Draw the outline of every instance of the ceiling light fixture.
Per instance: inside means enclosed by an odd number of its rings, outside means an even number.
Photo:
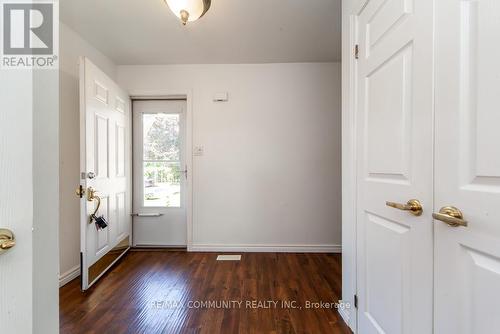
[[[191,22],[196,20],[202,17],[209,9],[211,4],[211,0],[164,0],[174,14],[182,21],[183,25],[187,25],[187,22]]]

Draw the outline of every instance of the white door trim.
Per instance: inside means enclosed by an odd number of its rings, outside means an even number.
[[[188,173],[186,188],[186,209],[187,243],[187,250],[192,252],[192,242],[193,238],[192,234],[193,216],[193,182],[194,178],[192,149],[193,145],[193,125],[192,90],[188,89],[184,90],[178,90],[160,89],[158,90],[135,90],[129,91],[130,99],[135,100],[162,99],[186,99],[186,129],[185,162],[187,167]]]
[[[351,1],[347,1],[343,4],[342,23],[342,130],[342,301],[351,305],[351,307],[340,312],[343,319],[353,332],[357,333],[357,310],[354,306],[354,296],[357,292],[357,259],[356,236],[357,230],[356,209],[357,188],[356,135],[356,98],[355,94],[357,83],[356,63],[353,52],[356,43],[357,33],[356,27],[357,23],[357,13],[364,7]]]

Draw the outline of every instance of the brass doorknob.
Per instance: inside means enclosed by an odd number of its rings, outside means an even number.
[[[11,248],[15,246],[15,239],[14,235],[11,230],[5,229],[0,229],[0,254],[4,253]]]
[[[405,204],[398,203],[392,202],[386,202],[386,205],[400,210],[407,211],[416,216],[420,216],[423,212],[423,208],[419,200],[415,199],[411,199]]]
[[[452,206],[447,206],[440,209],[439,213],[433,213],[433,218],[437,220],[441,221],[453,227],[457,227],[461,226],[465,227],[468,226],[468,222],[463,219],[463,215],[461,211],[457,208]]]

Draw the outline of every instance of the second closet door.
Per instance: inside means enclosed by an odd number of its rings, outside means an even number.
[[[432,333],[433,279],[432,183],[433,157],[433,74],[432,70],[433,44],[433,0],[408,1],[390,0],[369,0],[358,17],[359,58],[357,62],[358,78],[357,110],[358,192],[357,206],[358,298],[358,333]],[[417,202],[408,200],[418,200],[424,211],[418,216]],[[393,202],[389,207],[386,201]]]
[[[500,28],[500,4],[498,0],[463,1],[451,0],[438,0],[436,4],[436,87],[435,212],[442,211],[435,221],[435,324],[435,334],[496,333],[500,331],[500,168],[500,108],[498,104],[500,93],[500,47],[498,43]],[[461,210],[463,218],[459,219],[457,210]],[[454,211],[456,217],[447,217]]]

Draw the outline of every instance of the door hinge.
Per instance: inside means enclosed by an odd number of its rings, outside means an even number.
[[[357,308],[358,308],[358,296],[356,295],[354,295],[354,307]]]
[[[359,59],[359,46],[357,43],[354,48],[354,55],[355,59]]]

